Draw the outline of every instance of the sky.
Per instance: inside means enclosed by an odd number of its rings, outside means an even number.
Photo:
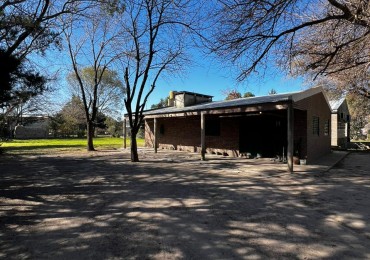
[[[191,50],[191,55],[192,63],[178,74],[164,75],[158,79],[157,84],[155,89],[149,98],[145,109],[150,109],[151,105],[159,102],[161,98],[167,97],[170,91],[189,91],[213,96],[213,101],[225,100],[225,91],[230,90],[238,90],[242,95],[246,92],[251,92],[257,96],[267,95],[272,88],[278,93],[292,92],[302,90],[306,87],[302,79],[297,79],[289,78],[276,68],[272,66],[265,71],[258,73],[251,74],[245,82],[237,82],[236,78],[239,72],[236,67],[218,57],[202,54],[195,50]],[[65,79],[68,73],[69,61],[65,54],[58,52],[50,52],[48,56],[48,60],[44,62],[45,68],[52,71],[58,71],[58,81],[53,83],[58,90],[54,96],[55,100],[55,104],[61,106],[70,99],[70,94],[67,83]]]
[[[190,56],[191,63],[181,73],[168,75],[163,75],[157,80],[156,88],[149,98],[145,108],[150,109],[151,105],[159,102],[161,98],[167,97],[170,91],[188,91],[213,96],[214,101],[225,100],[227,90],[238,90],[242,95],[246,92],[251,92],[257,96],[267,95],[269,91],[273,89],[278,93],[283,93],[297,91],[306,88],[302,79],[295,79],[289,78],[272,65],[263,71],[252,74],[244,82],[237,82],[238,69],[229,62],[219,57],[204,54],[198,49],[189,47],[187,51]],[[57,91],[54,96],[54,101],[55,105],[61,107],[70,99],[71,95],[70,89],[66,81],[66,77],[71,70],[71,65],[66,48],[61,52],[55,50],[51,50],[47,52],[46,58],[35,57],[36,62],[52,74],[58,74],[58,80],[52,83]],[[74,33],[76,39],[83,38],[83,30],[76,27]],[[91,66],[91,63],[83,60],[79,60],[80,65],[87,66]],[[116,70],[121,74],[122,82],[123,80],[123,71]],[[150,80],[147,85],[149,89]],[[85,57],[89,57],[85,52]]]
[[[257,96],[267,95],[272,88],[278,93],[292,92],[302,90],[305,88],[303,80],[299,78],[295,79],[287,77],[275,67],[270,67],[264,72],[252,74],[245,82],[237,82],[236,79],[238,71],[236,67],[228,64],[227,62],[222,62],[222,59],[203,55],[193,51],[192,53],[194,62],[189,67],[181,76],[172,75],[159,79],[156,88],[153,92],[148,102],[147,109],[154,103],[158,103],[160,99],[166,97],[171,90],[178,91],[189,91],[213,96],[214,101],[225,100],[225,91],[230,90],[238,90],[242,95],[246,92],[251,92]]]
[[[213,96],[214,101],[224,100],[226,96],[225,92],[232,90],[238,90],[242,95],[246,92],[251,92],[257,96],[268,95],[269,90],[274,89],[278,94],[282,93],[298,91],[307,88],[301,78],[295,79],[287,77],[278,69],[272,65],[266,69],[252,74],[244,82],[237,82],[236,78],[239,72],[236,66],[227,61],[222,58],[202,53],[200,49],[190,48],[188,52],[191,62],[184,70],[179,73],[167,75],[163,73],[158,80],[155,89],[149,98],[145,108],[150,109],[151,105],[159,102],[161,98],[167,97],[170,91],[188,91]],[[49,50],[46,56],[42,58],[35,56],[36,63],[52,74],[58,74],[58,80],[52,83],[57,91],[54,96],[54,103],[56,107],[62,107],[71,98],[71,93],[65,78],[71,70],[71,66],[67,51]],[[123,81],[123,70],[120,77]],[[85,66],[89,64],[85,62]]]

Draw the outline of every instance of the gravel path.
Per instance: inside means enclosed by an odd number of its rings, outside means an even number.
[[[199,161],[197,155],[174,151],[168,152],[161,151],[156,155],[144,149],[140,153],[141,163],[131,163],[127,151],[100,151],[92,154],[0,157],[0,259],[267,259],[349,259],[370,259],[370,158],[368,153],[351,153],[338,165],[327,173],[309,174],[289,174],[285,172],[285,165],[274,164],[269,161],[225,158],[210,155],[205,162]]]

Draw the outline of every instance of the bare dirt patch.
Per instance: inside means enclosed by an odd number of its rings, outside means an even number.
[[[210,156],[206,162],[198,161],[198,155],[179,152],[160,152],[156,155],[146,150],[141,150],[141,163],[130,163],[128,151],[105,151],[90,153],[3,157],[0,158],[1,179],[0,184],[0,258],[8,259],[235,259],[295,258],[304,259],[370,258],[370,169],[369,154],[353,153],[348,156],[336,167],[325,173],[315,174],[289,174],[285,172],[285,165],[256,161]]]

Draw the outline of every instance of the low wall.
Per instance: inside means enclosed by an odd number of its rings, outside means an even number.
[[[48,130],[43,128],[34,128],[18,125],[20,126],[16,126],[14,132],[14,137],[17,139],[35,139],[48,138]]]

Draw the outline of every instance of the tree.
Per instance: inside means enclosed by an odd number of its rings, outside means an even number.
[[[277,94],[277,91],[276,90],[272,88],[268,93],[268,95],[273,95]]]
[[[178,70],[183,61],[186,61],[184,54],[186,50],[185,46],[189,43],[188,38],[189,33],[194,31],[194,23],[199,22],[199,18],[193,13],[203,9],[197,6],[198,1],[180,0],[160,0],[156,1],[140,0],[127,0],[123,14],[125,18],[124,38],[128,41],[125,46],[126,60],[124,64],[124,81],[126,89],[126,96],[124,100],[131,133],[131,161],[135,162],[139,161],[137,150],[137,146],[136,137],[143,120],[142,114],[147,102],[148,98],[156,87],[158,78],[164,73],[169,73]]]
[[[60,121],[59,130],[62,136],[66,136],[75,135],[78,137],[84,137],[86,128],[86,123],[83,103],[81,99],[77,95],[72,95],[71,100],[65,104],[61,110],[57,115],[56,119]]]
[[[225,101],[226,100],[230,100],[237,99],[242,97],[241,93],[235,90],[233,90],[229,91],[226,95]]]
[[[59,47],[60,41],[59,35],[64,24],[62,17],[68,14],[77,14],[85,10],[92,2],[87,1],[83,4],[78,0],[61,1],[57,0],[13,0],[0,2],[0,83],[1,87],[0,92],[0,107],[8,106],[12,106],[14,102],[40,94],[45,90],[46,77],[37,71],[35,64],[30,65],[29,58],[31,54],[38,54],[45,55],[45,51],[52,45]]]
[[[256,96],[251,92],[245,92],[243,96],[243,98],[254,97]]]
[[[119,107],[119,101],[122,100],[123,92],[122,82],[119,80],[118,75],[115,71],[109,69],[119,57],[115,51],[117,45],[123,44],[118,42],[120,35],[120,25],[117,17],[120,13],[121,8],[118,5],[112,6],[103,5],[93,9],[90,9],[84,20],[72,20],[69,26],[64,32],[73,71],[67,78],[73,90],[81,99],[84,107],[87,130],[87,151],[94,151],[93,139],[95,128],[98,124],[97,119],[99,113],[110,107]],[[75,29],[78,25],[79,30]],[[105,7],[113,7],[108,9]]]
[[[331,78],[338,83],[342,79],[351,82],[348,78],[355,80],[355,84],[336,85],[354,89],[363,96],[370,98],[369,78],[370,50],[370,9],[368,0],[316,0],[312,1],[294,0],[274,0],[270,1],[244,0],[227,0],[219,1],[216,29],[213,36],[217,45],[213,45],[212,50],[223,56],[230,58],[233,62],[241,64],[241,70],[238,79],[243,80],[260,66],[268,66],[272,57],[284,70],[300,75],[313,75],[313,78],[322,77]]]
[[[161,98],[159,102],[155,104],[153,104],[151,105],[151,109],[156,109],[163,108],[168,106],[168,97],[164,98]]]
[[[362,130],[365,126],[365,125],[369,123],[370,115],[370,100],[360,95],[351,93],[353,94],[348,94],[346,98],[347,98],[348,105],[351,116],[350,131],[351,135],[351,139],[361,139],[363,136]]]
[[[122,134],[123,122],[120,120],[115,120],[114,118],[107,116],[105,120],[105,123],[107,127],[106,131],[113,137],[118,137]]]
[[[25,61],[18,58],[13,55],[9,55],[5,53],[5,51],[0,48],[0,85],[2,86],[0,90],[0,108],[4,108],[6,107],[11,110],[15,106],[19,105],[19,101],[23,103],[27,101],[31,98],[42,93],[46,90],[46,78],[39,73],[31,69],[26,69]]]
[[[123,86],[116,72],[106,69],[102,73],[102,68],[96,69],[96,70],[90,67],[77,69],[77,72],[71,73],[68,77],[68,81],[70,84],[74,93],[81,103],[81,107],[84,114],[84,118],[87,134],[88,151],[94,150],[93,143],[93,139],[96,127],[105,128],[104,122],[105,118],[102,113],[104,112],[111,113],[115,110],[120,108],[123,94]]]

